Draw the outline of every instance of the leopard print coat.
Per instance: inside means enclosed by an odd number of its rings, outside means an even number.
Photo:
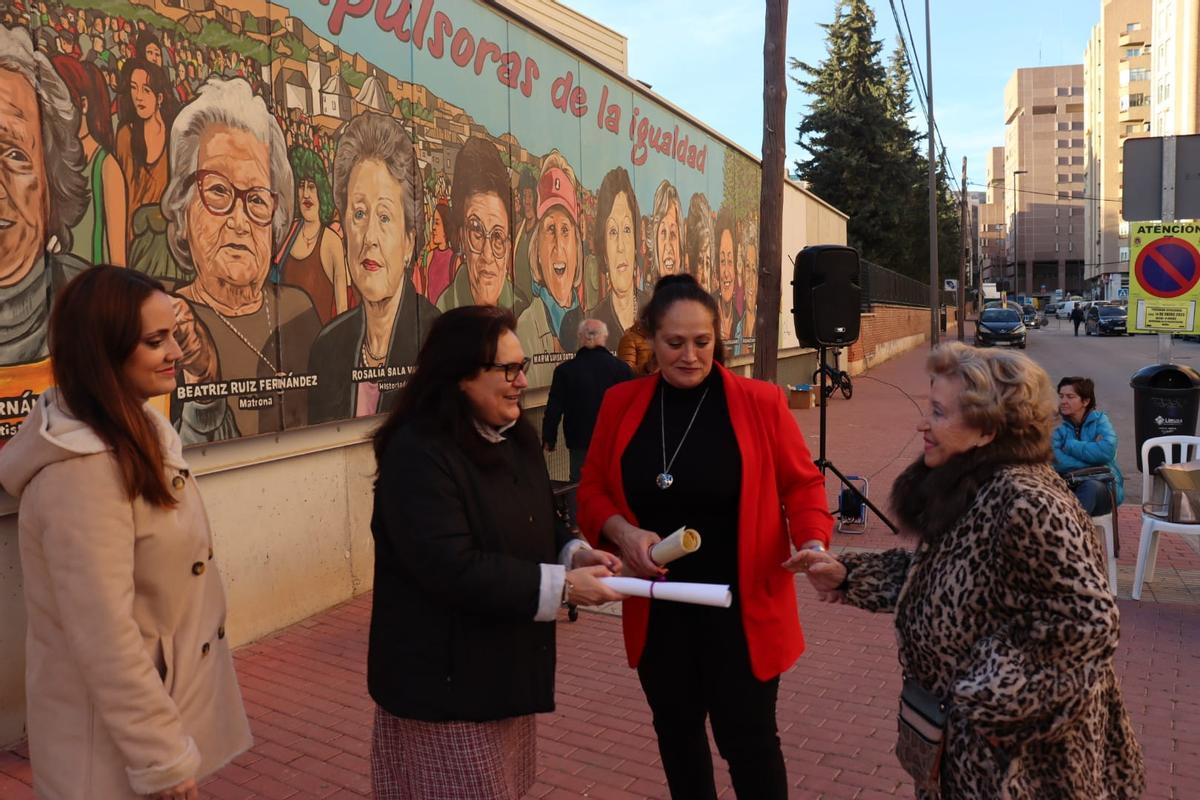
[[[1103,557],[1087,515],[1051,467],[1042,463],[1003,466],[982,483],[963,516],[941,536],[924,539],[914,552],[901,549],[843,556],[848,572],[845,596],[848,603],[868,610],[895,612],[901,664],[906,674],[951,703],[941,774],[941,800],[1120,800],[1139,797],[1144,787],[1144,767],[1112,664],[1119,633],[1119,614],[1105,577]]]

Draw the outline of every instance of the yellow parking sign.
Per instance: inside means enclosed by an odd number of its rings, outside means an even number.
[[[1130,332],[1197,333],[1197,306],[1200,301],[1200,223],[1189,222],[1177,223],[1150,222],[1133,224],[1131,228],[1129,310],[1127,325]]]

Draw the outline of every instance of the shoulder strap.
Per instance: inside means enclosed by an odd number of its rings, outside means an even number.
[[[282,280],[282,266],[286,261],[299,235],[302,225],[300,220],[293,220],[292,224],[282,246],[273,259],[270,269],[268,279],[270,283],[277,284]]]
[[[108,153],[101,147],[96,152],[91,171],[92,210],[93,214],[92,247],[92,264],[101,264],[107,261],[104,255],[104,238],[106,231],[103,191],[102,170],[104,160],[108,157]]]

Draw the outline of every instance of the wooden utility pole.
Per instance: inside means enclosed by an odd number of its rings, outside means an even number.
[[[969,245],[970,239],[968,235],[967,164],[967,159],[964,155],[962,162],[962,172],[960,206],[960,237],[962,245],[963,255],[960,265],[960,269],[957,296],[957,338],[961,343],[965,338],[965,313],[966,277],[970,275],[971,269],[969,262],[971,250]]]
[[[764,58],[762,171],[760,201],[758,284],[756,337],[753,376],[759,380],[774,381],[777,373],[782,262],[783,193],[786,167],[786,65],[785,52],[788,0],[766,0],[766,10],[763,54]]]

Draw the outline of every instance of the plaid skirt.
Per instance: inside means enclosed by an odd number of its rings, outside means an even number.
[[[371,754],[372,785],[375,800],[520,800],[536,780],[536,722],[533,714],[489,722],[428,722],[396,717],[376,705]]]

